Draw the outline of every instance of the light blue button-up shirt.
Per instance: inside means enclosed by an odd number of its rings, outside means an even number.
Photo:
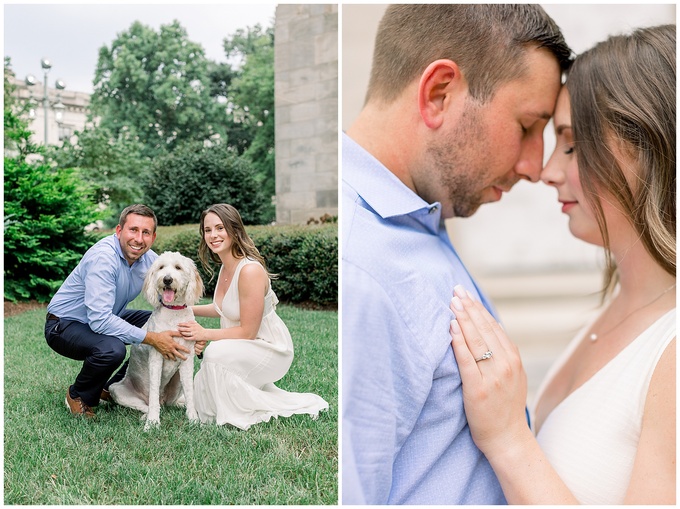
[[[342,504],[504,504],[505,500],[499,484],[487,460],[473,443],[464,413],[461,381],[450,343],[449,323],[453,316],[449,308],[453,287],[460,283],[490,308],[465,268],[450,242],[443,222],[440,203],[428,204],[408,188],[379,162],[347,136],[343,135],[342,170],[343,183],[342,226],[342,473]]]
[[[146,334],[144,330],[129,323],[119,317],[128,304],[138,296],[141,291],[146,273],[157,257],[156,253],[149,250],[130,266],[124,257],[118,237],[114,234],[99,241],[87,251],[80,262],[67,278],[48,304],[47,311],[62,319],[78,321],[89,325],[94,332],[117,337],[126,344],[137,344],[143,341]]]

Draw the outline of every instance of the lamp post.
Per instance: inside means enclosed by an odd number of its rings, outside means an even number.
[[[43,101],[42,99],[44,114],[44,141],[45,147],[48,143],[48,112],[50,105],[49,101],[47,84],[48,74],[52,66],[52,65],[49,59],[43,57],[41,60],[41,65],[44,74],[43,87]],[[55,111],[55,117],[58,124],[61,124],[65,107],[61,101],[61,96],[59,92],[57,98],[57,102],[51,106]],[[35,77],[30,74],[26,76],[25,81],[26,85],[30,87],[35,85],[37,82]],[[65,89],[67,85],[60,79],[55,80],[55,88],[60,91]]]

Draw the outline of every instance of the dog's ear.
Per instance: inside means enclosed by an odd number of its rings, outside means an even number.
[[[145,298],[149,303],[155,307],[159,306],[159,301],[157,291],[155,285],[155,274],[157,271],[157,264],[155,261],[152,266],[148,270],[143,283],[142,292]]]
[[[189,260],[193,276],[190,280],[187,290],[186,295],[187,304],[193,305],[203,296],[204,290],[204,285],[202,279],[198,270],[192,259],[187,259]]]

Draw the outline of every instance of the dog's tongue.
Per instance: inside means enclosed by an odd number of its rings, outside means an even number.
[[[164,302],[169,303],[173,301],[175,296],[175,291],[170,289],[166,289],[163,291],[163,295],[162,297]]]

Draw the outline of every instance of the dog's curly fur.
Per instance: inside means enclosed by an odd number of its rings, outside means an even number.
[[[178,337],[174,340],[191,350],[184,360],[167,360],[152,346],[146,344],[132,345],[128,367],[124,380],[109,386],[110,393],[116,403],[142,411],[145,419],[145,431],[160,424],[160,404],[181,406],[184,399],[186,406],[186,414],[189,420],[198,421],[194,403],[193,377],[194,367],[194,342]],[[179,323],[193,320],[194,316],[190,306],[196,303],[202,295],[204,290],[203,282],[193,261],[177,252],[164,252],[156,260],[146,275],[142,291],[145,298],[155,307],[144,329],[154,332],[176,330]]]

